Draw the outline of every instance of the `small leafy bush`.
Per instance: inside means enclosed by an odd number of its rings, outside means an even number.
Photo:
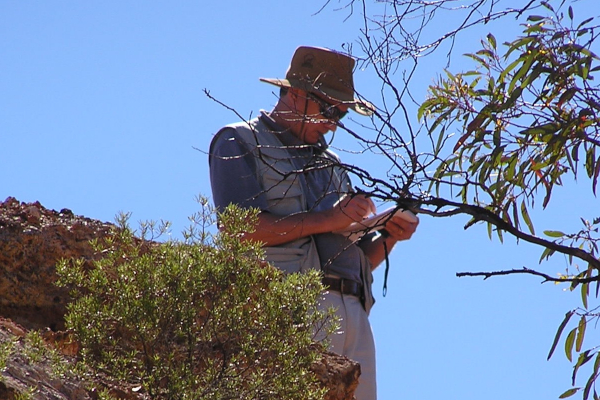
[[[112,378],[140,386],[152,399],[320,399],[324,393],[309,368],[324,347],[312,339],[330,324],[325,315],[317,310],[316,303],[322,288],[318,273],[286,275],[264,262],[260,244],[242,240],[244,232],[249,231],[256,221],[256,212],[230,207],[218,216],[222,230],[215,235],[208,233],[214,215],[203,200],[202,212],[192,217],[192,224],[181,241],[171,240],[161,243],[153,240],[164,230],[151,223],[142,225],[141,239],[128,226],[128,215],[118,217],[117,228],[111,236],[94,244],[100,257],[90,269],[81,261],[62,261],[58,268],[59,284],[73,286],[76,300],[70,304],[66,321],[81,343],[81,360]]]
[[[12,354],[12,353],[14,349],[14,343],[10,340],[4,342],[0,342],[0,372],[3,372],[6,368],[8,360]],[[0,382],[2,378],[0,375]]]

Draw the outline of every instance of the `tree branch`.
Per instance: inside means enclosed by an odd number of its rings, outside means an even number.
[[[456,273],[456,277],[475,277],[480,276],[484,277],[484,280],[494,276],[498,276],[518,274],[526,274],[538,276],[544,278],[543,283],[549,282],[564,283],[583,283],[600,282],[600,276],[596,276],[584,278],[572,278],[564,277],[556,278],[541,272],[524,267],[521,269],[517,269],[486,272],[462,272]]]
[[[457,213],[461,213],[471,215],[475,221],[484,221],[489,223],[521,240],[547,248],[563,254],[570,255],[585,261],[595,269],[600,270],[600,260],[596,258],[591,254],[581,249],[562,245],[538,237],[533,235],[527,234],[505,221],[499,216],[488,210],[479,206],[454,202],[440,198],[423,199],[420,204],[429,205],[433,205],[441,209],[448,206],[454,207]],[[437,215],[434,211],[431,215]]]

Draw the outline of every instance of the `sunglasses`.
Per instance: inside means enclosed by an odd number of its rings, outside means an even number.
[[[343,111],[334,105],[329,103],[309,92],[308,92],[306,96],[316,103],[319,107],[319,111],[322,116],[327,119],[336,122],[340,120],[349,112]]]

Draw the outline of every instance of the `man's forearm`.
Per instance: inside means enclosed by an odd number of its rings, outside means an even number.
[[[374,209],[372,200],[362,195],[344,195],[331,209],[320,211],[306,211],[284,216],[275,215],[264,211],[258,215],[258,223],[255,232],[247,234],[246,238],[263,242],[268,246],[274,246],[294,241],[298,239],[316,234],[338,231],[347,227],[353,222],[360,221]]]
[[[285,216],[274,215],[267,212],[261,212],[258,216],[258,222],[255,232],[245,235],[245,238],[263,242],[267,246],[274,246],[294,241],[298,239],[312,235],[329,231],[328,225],[323,223],[326,219],[325,213],[321,212],[303,212]]]

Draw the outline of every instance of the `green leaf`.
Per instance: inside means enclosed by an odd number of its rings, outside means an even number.
[[[554,8],[547,2],[545,1],[541,1],[541,4],[546,8],[553,12],[554,12]]]
[[[504,82],[506,75],[508,75],[516,66],[520,64],[522,60],[520,58],[514,61],[505,68],[501,73],[498,78],[498,82]]]
[[[579,161],[579,149],[580,143],[576,143],[571,150],[571,155],[574,161],[577,162]]]
[[[452,113],[453,109],[452,108],[450,109],[445,111],[440,115],[438,116],[432,125],[429,132],[433,132],[441,123],[447,122],[448,118],[448,116]]]
[[[568,323],[574,313],[573,309],[565,314],[565,316],[558,329],[556,334],[552,345],[548,355],[547,357],[548,361],[551,357],[560,339],[560,337],[564,329]],[[599,355],[600,357],[600,352]]]
[[[497,43],[495,38],[493,34],[489,33],[488,34],[487,36],[488,42],[495,51],[496,49],[496,45]]]
[[[508,58],[512,52],[522,47],[524,47],[529,43],[536,40],[536,37],[532,36],[523,36],[525,37],[520,37],[516,40],[510,43],[506,43],[506,45],[510,47],[509,48],[504,56],[505,59],[509,59]]]
[[[472,76],[478,76],[478,78],[474,81],[478,81],[480,78],[481,74],[482,73],[476,70],[471,70],[466,72],[465,71],[462,75],[463,77]],[[470,85],[471,86],[473,86],[472,82]]]
[[[448,79],[453,82],[455,81],[455,75],[454,75],[449,71],[451,70],[445,69],[444,68],[444,72],[445,72]]]
[[[566,101],[567,102],[572,99],[575,94],[580,90],[576,89],[578,88],[572,87],[568,89],[567,89],[560,97],[557,104],[559,107],[563,105]]]
[[[505,170],[505,179],[509,182],[511,182],[515,174],[516,166],[518,160],[516,155],[513,155],[510,160],[508,164],[508,166]]]
[[[600,368],[600,353],[599,351],[596,355],[596,358],[594,364],[593,373],[595,376],[598,372]]]
[[[487,62],[482,58],[474,54],[470,53],[467,53],[463,55],[470,58],[471,58],[481,65],[487,66]],[[484,51],[485,50],[480,50],[478,53],[482,51]]]
[[[565,341],[565,354],[567,358],[571,363],[572,361],[572,353],[576,335],[577,329],[578,328],[573,328],[569,333]]]
[[[594,54],[586,47],[577,43],[569,43],[568,45],[564,46],[563,51],[564,51],[569,54],[574,53],[580,56],[582,54],[589,57],[594,57]]]
[[[521,206],[521,214],[523,218],[524,221],[528,227],[532,235],[535,235],[535,230],[526,207],[525,201],[522,201]]]
[[[528,73],[534,61],[538,51],[534,49],[530,52],[532,53],[522,57],[523,64],[519,70],[514,76],[511,81],[508,88],[508,92],[512,92],[518,81]]]
[[[517,87],[517,88],[513,90],[508,99],[502,106],[502,110],[505,110],[510,108],[514,106],[517,100],[521,95],[523,91],[522,87]]]
[[[589,284],[587,283],[583,283],[581,289],[581,297],[582,303],[585,309],[589,308],[588,307],[588,301],[587,301],[589,294]]]
[[[444,128],[443,126],[438,137],[434,152],[434,155],[437,156],[441,150],[444,140],[446,136],[445,132],[446,132],[445,126]]]
[[[558,238],[565,236],[565,235],[563,232],[559,231],[550,230],[546,230],[543,232],[546,236]]]
[[[553,134],[557,132],[561,127],[559,123],[555,122],[545,123],[547,124],[537,125],[533,125],[529,128],[525,129],[519,132],[524,135],[548,135],[547,138],[544,136],[540,139],[550,140],[553,136]]]
[[[588,399],[590,390],[591,390],[592,385],[595,381],[597,379],[598,375],[594,374],[592,375],[591,375],[586,384],[585,389],[584,387],[583,399],[586,400]]]
[[[580,77],[581,75],[582,79],[587,80],[589,77],[589,71],[591,67],[591,57],[588,57],[584,62],[580,63],[581,67],[581,72]]]
[[[575,348],[576,351],[580,353],[581,349],[585,335],[586,326],[587,322],[585,316],[582,316],[579,322],[577,330],[577,334]]]
[[[560,398],[558,399],[562,399],[570,397],[582,389],[580,388],[573,388],[566,391],[558,397]]]
[[[583,21],[578,25],[577,30],[581,29],[581,27],[585,25],[594,20],[594,17],[590,17]]]
[[[568,9],[568,15],[571,20],[573,20],[574,15],[572,6],[569,6]]]
[[[600,157],[597,161],[594,172],[592,187],[592,189],[595,196],[596,194],[596,190],[599,174],[600,176]]]
[[[586,171],[588,175],[588,177],[592,178],[594,173],[595,167],[595,160],[596,162],[595,153],[595,146],[591,146],[586,152],[586,159],[585,163]]]
[[[491,50],[485,49],[484,49],[477,51],[476,54],[479,55],[485,56],[491,58],[493,58],[494,54]]]
[[[431,104],[431,101],[429,100],[425,100],[421,105],[418,110],[417,117],[418,120],[421,121],[425,112]]]
[[[536,33],[547,31],[547,29],[543,28],[545,21],[538,21],[537,23],[533,24],[528,24],[524,32],[531,36],[535,37],[537,40],[539,35],[535,34]]]
[[[591,350],[587,350],[586,352],[580,354],[576,363],[573,370],[572,377],[572,383],[573,387],[575,385],[577,373],[580,367],[584,365],[588,362],[593,358],[593,353],[591,356],[590,354]]]
[[[520,223],[518,210],[517,203],[515,199],[511,199],[513,200],[510,200],[510,208],[512,212],[513,216],[513,220],[514,226],[518,228],[520,227]]]
[[[497,235],[500,242],[501,243],[503,243],[503,236],[502,231],[501,229],[497,229]]]
[[[502,133],[499,129],[495,129],[494,132],[493,136],[493,140],[494,146],[498,147],[497,148],[501,145]],[[503,154],[503,149],[501,149],[499,155],[500,156],[504,155]]]
[[[544,17],[542,16],[536,15],[532,15],[527,18],[528,21],[536,22],[544,19]]]

